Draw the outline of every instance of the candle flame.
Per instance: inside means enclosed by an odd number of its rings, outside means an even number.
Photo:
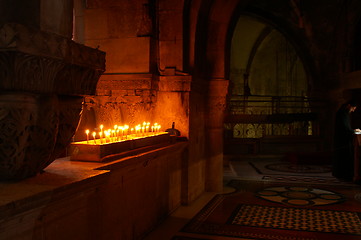
[[[99,131],[90,132],[88,128],[85,131],[87,138],[87,143],[89,143],[89,132],[94,139],[94,143],[97,144],[97,142],[101,144],[111,142],[116,142],[134,138],[146,137],[151,136],[158,135],[162,126],[158,123],[153,123],[144,121],[139,124],[135,125],[135,124],[131,127],[125,123],[124,125],[114,124],[113,128],[105,129],[106,127],[102,124],[100,124],[98,129],[93,129]],[[99,142],[96,138],[98,134],[99,138]],[[104,142],[102,141],[104,138]],[[100,127],[100,132],[99,130]]]

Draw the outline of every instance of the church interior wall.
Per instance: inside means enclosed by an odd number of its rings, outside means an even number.
[[[351,23],[360,17],[361,5],[359,1],[291,1],[297,5],[284,5],[284,0],[272,5],[269,0],[257,0],[253,1],[231,0],[224,4],[224,0],[167,1],[128,0],[124,1],[102,0],[75,1],[74,6],[79,8],[76,15],[75,32],[72,32],[72,0],[49,1],[41,0],[28,1],[26,5],[8,0],[0,3],[10,13],[18,12],[13,16],[4,13],[0,19],[1,25],[11,20],[45,32],[51,32],[69,40],[73,37],[80,50],[83,45],[93,48],[84,52],[106,52],[105,70],[98,66],[87,66],[103,72],[94,89],[70,94],[84,97],[83,114],[73,140],[82,140],[86,138],[84,131],[88,128],[98,129],[100,124],[136,124],[147,121],[160,123],[163,130],[171,127],[173,122],[186,141],[174,143],[164,148],[150,150],[142,155],[129,157],[126,161],[108,163],[79,163],[56,160],[42,174],[16,183],[5,184],[4,192],[12,192],[1,206],[0,233],[6,239],[65,239],[88,239],[95,236],[99,239],[140,239],[180,205],[192,202],[206,191],[221,191],[223,186],[223,120],[227,105],[227,96],[231,90],[227,76],[236,79],[243,71],[236,66],[228,66],[229,28],[234,24],[234,16],[243,12],[264,18],[276,25],[282,23],[279,29],[295,37],[292,41],[305,64],[310,96],[320,96],[328,105],[320,117],[321,127],[320,134],[330,146],[332,141],[332,117],[336,104],[344,100],[343,90],[360,88],[359,73],[350,71],[352,37],[356,31]],[[86,62],[81,53],[60,62],[73,61],[78,64]],[[82,88],[73,81],[65,81],[66,86]],[[25,11],[23,6],[29,6],[36,11]],[[83,71],[78,76],[87,76]],[[75,171],[80,174],[72,176]]]

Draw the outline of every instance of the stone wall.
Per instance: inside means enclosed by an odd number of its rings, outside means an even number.
[[[140,239],[164,219],[181,204],[182,182],[182,164],[186,142],[180,142],[137,155],[121,159],[108,163],[93,163],[70,161],[66,159],[59,159],[54,162],[40,175],[20,182],[3,183],[0,190],[2,198],[0,204],[0,239],[6,240],[29,239],[67,239],[71,240],[94,239],[110,239],[133,240]]]

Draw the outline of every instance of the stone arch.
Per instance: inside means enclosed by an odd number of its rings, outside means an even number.
[[[275,27],[281,32],[293,43],[303,62],[310,63],[304,67],[309,77],[308,81],[311,89],[313,88],[313,79],[316,79],[318,75],[305,42],[306,42],[303,31],[297,31],[278,18],[260,10],[249,6],[247,1],[233,0],[227,1],[215,0],[210,4],[204,4],[200,3],[195,36],[194,66],[198,66],[194,71],[193,84],[198,81],[204,86],[206,96],[204,104],[205,104],[205,155],[206,160],[205,173],[206,178],[205,182],[206,190],[211,191],[217,191],[222,188],[223,170],[223,123],[229,84],[229,62],[231,41],[233,31],[240,14],[248,14],[263,20]]]
[[[269,26],[282,34],[291,44],[294,47],[304,66],[307,77],[307,81],[309,88],[309,94],[312,95],[315,88],[317,88],[315,80],[319,77],[319,73],[316,69],[315,63],[312,57],[309,49],[308,42],[304,34],[308,31],[307,26],[303,26],[301,30],[293,28],[290,24],[283,20],[269,13],[257,8],[251,7],[244,8],[243,4],[238,4],[234,12],[231,23],[229,28],[227,40],[227,45],[231,46],[232,35],[235,29],[238,20],[240,16],[247,16],[263,23]],[[229,63],[226,67],[226,74],[229,75],[230,70]],[[231,51],[230,47],[227,51],[228,59]]]
[[[221,191],[223,187],[223,121],[228,89],[228,80],[226,76],[225,66],[226,62],[227,34],[233,11],[237,4],[237,1],[227,1],[227,3],[217,0],[210,4],[200,5],[199,16],[197,23],[196,36],[195,66],[194,81],[198,81],[203,87],[203,92],[205,95],[204,101],[205,117],[204,121],[205,139],[205,187],[206,191]]]

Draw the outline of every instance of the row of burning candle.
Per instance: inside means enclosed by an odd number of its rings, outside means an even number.
[[[88,128],[85,132],[88,145],[92,140],[96,145],[98,139],[100,144],[120,141],[126,139],[136,138],[143,137],[156,134],[156,133],[160,132],[161,125],[155,123],[151,127],[149,122],[143,122],[143,124],[139,124],[132,128],[127,125],[119,126],[115,124],[113,129],[102,130],[104,129],[104,125],[99,126],[100,132],[93,131],[92,134],[93,139],[90,141],[89,136],[90,131]]]

